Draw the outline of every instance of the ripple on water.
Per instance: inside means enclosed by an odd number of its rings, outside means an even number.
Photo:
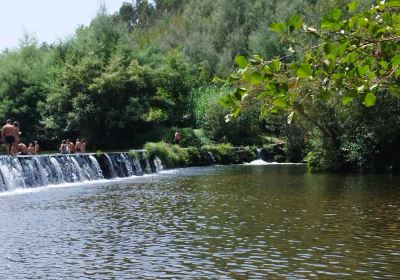
[[[398,215],[400,191],[371,188],[377,182],[382,185],[386,184],[385,177],[373,177],[363,180],[356,176],[314,175],[305,173],[302,166],[233,166],[183,170],[140,179],[136,182],[124,182],[68,188],[58,188],[14,196],[0,196],[0,262],[3,279],[133,279],[256,279],[277,278],[298,279],[321,278],[399,278],[400,221]]]

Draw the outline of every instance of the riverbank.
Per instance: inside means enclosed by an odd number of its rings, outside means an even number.
[[[247,163],[259,159],[266,161],[282,162],[286,162],[286,157],[282,144],[271,145],[266,147],[246,146],[235,147],[230,144],[214,144],[204,145],[200,147],[182,147],[178,145],[171,144],[164,142],[158,142],[156,143],[147,143],[144,148],[150,159],[154,159],[156,157],[160,158],[165,167],[169,168],[199,166],[204,166],[214,164],[221,164],[223,165]],[[135,155],[135,151],[133,149],[130,154]]]

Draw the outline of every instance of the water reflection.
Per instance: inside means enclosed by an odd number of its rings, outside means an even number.
[[[309,175],[302,166],[234,166],[226,167],[184,169],[174,173],[138,179],[135,183],[59,189],[17,196],[0,197],[0,263],[4,279],[78,279],[191,279],[250,279],[283,278],[293,279],[326,278],[398,278],[400,274],[400,197],[399,178],[383,176],[341,175]]]

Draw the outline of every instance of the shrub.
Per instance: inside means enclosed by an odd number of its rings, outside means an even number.
[[[199,88],[191,92],[189,99],[190,112],[192,113],[192,117],[197,126],[204,129],[208,136],[215,141],[220,141],[223,139],[237,145],[245,144],[249,142],[260,142],[259,135],[262,133],[259,107],[256,103],[254,106],[249,106],[244,109],[239,117],[226,122],[226,115],[230,114],[229,110],[220,103],[220,99],[224,96],[229,93],[230,89],[222,89],[215,86],[208,86]]]
[[[159,157],[167,168],[210,165],[214,163],[221,164],[227,164],[240,163],[253,160],[257,158],[257,151],[255,147],[245,147],[235,148],[228,144],[215,144],[205,145],[200,148],[194,147],[183,148],[178,145],[174,145],[163,142],[159,142],[157,143],[148,143],[145,145],[145,149],[150,158]],[[214,161],[210,160],[210,154],[212,154]]]
[[[216,144],[212,145],[205,145],[200,149],[204,152],[211,152],[215,159],[216,163],[226,164],[239,162],[239,160],[235,155],[233,152],[233,148],[231,144]]]
[[[177,167],[188,166],[190,162],[189,154],[186,148],[182,148],[177,145],[174,145],[163,142],[153,143],[150,142],[145,145],[145,149],[148,154],[150,158],[159,157],[165,165],[166,167],[171,168]]]

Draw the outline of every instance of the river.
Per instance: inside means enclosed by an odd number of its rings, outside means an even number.
[[[0,279],[283,279],[400,279],[400,177],[384,175],[338,174],[309,174],[303,165],[267,165],[263,166],[238,165],[180,169],[162,172],[158,174],[99,183],[81,183],[0,194]]]

